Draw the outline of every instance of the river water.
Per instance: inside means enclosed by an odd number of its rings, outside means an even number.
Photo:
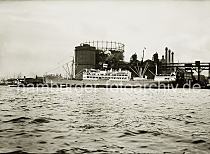
[[[28,153],[165,153],[210,153],[210,90],[174,89],[112,89],[70,88],[61,89],[57,88],[20,88],[0,87],[0,153],[19,153],[23,152]]]

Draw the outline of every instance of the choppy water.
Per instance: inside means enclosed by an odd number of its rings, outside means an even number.
[[[177,153],[210,153],[210,90],[184,90],[180,89],[176,90],[140,89],[125,89],[121,90],[115,89],[53,89],[43,88],[38,90],[34,88],[21,89],[4,87],[0,87],[0,153],[16,152],[39,153],[162,153],[166,152]]]

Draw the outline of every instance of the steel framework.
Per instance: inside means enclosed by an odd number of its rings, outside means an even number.
[[[167,69],[168,68],[182,68],[186,70],[191,70],[191,71],[193,70],[197,72],[198,74],[198,80],[200,80],[200,73],[204,70],[208,70],[208,76],[210,79],[210,62],[206,63],[206,62],[201,63],[200,61],[195,61],[195,63],[168,63],[162,64],[162,67]]]
[[[87,41],[81,44],[87,44],[94,47],[99,50],[107,51],[111,51],[113,50],[117,51],[124,52],[124,49],[125,45],[121,43],[117,42],[107,41]]]

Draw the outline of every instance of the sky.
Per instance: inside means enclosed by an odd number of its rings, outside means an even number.
[[[193,62],[200,59],[203,62],[210,62],[210,1],[174,1],[170,0],[144,1],[130,0],[88,1],[53,1],[0,1],[0,77],[12,77],[20,73],[27,76],[42,75],[48,72],[55,72],[63,69],[62,65],[71,60],[74,53],[74,48],[82,42],[96,40],[113,41],[120,42],[125,44],[125,59],[127,62],[133,53],[137,53],[139,59],[141,59],[143,47],[146,47],[145,55],[145,59],[151,59],[154,53],[158,51],[160,59],[166,46],[172,50],[175,54],[175,62]]]

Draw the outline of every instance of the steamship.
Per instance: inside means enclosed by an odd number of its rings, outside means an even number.
[[[107,71],[105,70],[88,69],[85,69],[84,73],[83,71],[83,80],[102,80],[119,81],[129,81],[131,78],[131,72],[130,72],[126,70],[120,70],[122,69],[116,70],[112,70],[112,69]]]

